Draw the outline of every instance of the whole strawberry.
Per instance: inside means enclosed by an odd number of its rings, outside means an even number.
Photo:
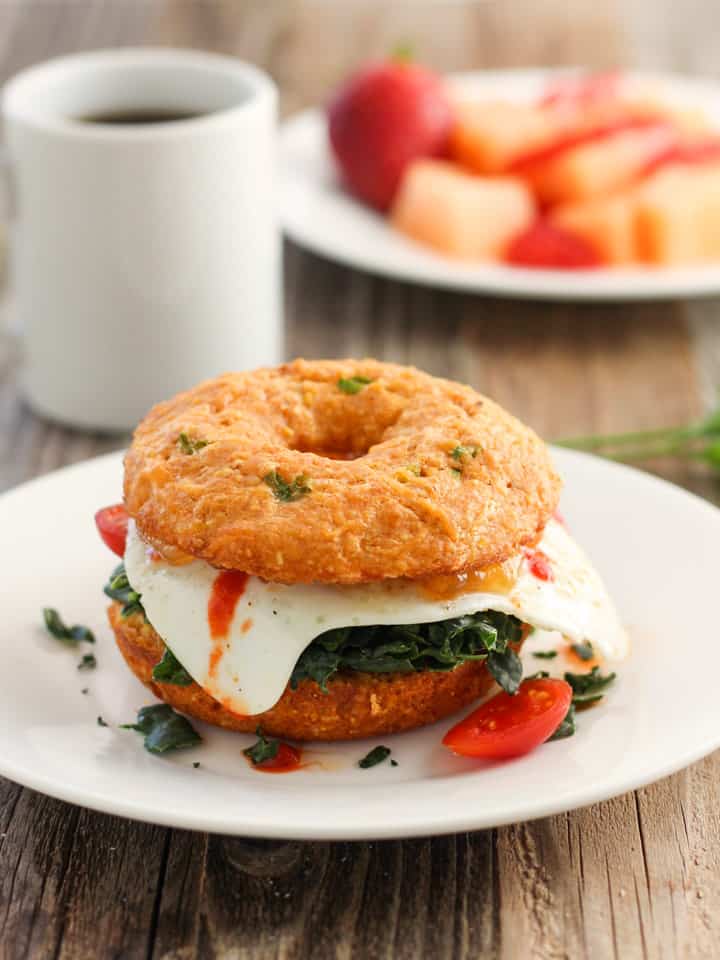
[[[357,197],[381,211],[389,209],[401,178],[408,164],[419,157],[440,156],[445,153],[452,121],[452,109],[443,81],[438,75],[404,59],[398,59],[365,68],[350,79],[337,95],[328,110],[329,139],[346,184]]]

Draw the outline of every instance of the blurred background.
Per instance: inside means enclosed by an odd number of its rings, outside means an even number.
[[[411,44],[418,59],[440,70],[556,65],[581,65],[593,68],[627,67],[684,71],[711,76],[720,74],[716,45],[717,5],[713,0],[689,0],[681,5],[667,0],[607,0],[601,4],[590,0],[374,0],[1,0],[0,5],[0,47],[3,80],[21,68],[47,57],[94,47],[149,43],[210,49],[251,60],[269,71],[281,88],[283,114],[323,100],[351,68],[370,58],[384,56],[400,42]]]

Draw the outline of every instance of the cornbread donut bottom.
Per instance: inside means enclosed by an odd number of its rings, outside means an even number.
[[[349,740],[401,732],[435,722],[461,709],[484,695],[493,687],[494,680],[483,662],[468,662],[448,672],[425,671],[409,674],[389,674],[346,673],[329,680],[327,694],[312,680],[302,680],[294,691],[288,686],[279,701],[269,711],[250,717],[240,716],[229,711],[194,682],[187,686],[159,684],[152,680],[153,667],[161,660],[165,647],[161,638],[140,613],[124,619],[120,616],[121,604],[113,603],[108,610],[108,616],[120,651],[131,671],[160,699],[185,715],[234,731],[252,733],[260,726],[265,734],[293,740]]]
[[[501,408],[469,387],[406,367],[370,360],[296,361],[279,367],[222,375],[153,408],[137,429],[125,462],[125,503],[142,536],[170,558],[185,554],[205,560],[217,567],[240,570],[272,582],[328,582],[337,584],[446,573],[498,563],[535,541],[558,502],[560,483],[541,439]],[[291,485],[299,477],[307,492],[292,501],[279,499],[268,480],[272,475]],[[340,389],[340,379],[370,380],[352,394]],[[207,444],[189,452],[180,435]]]

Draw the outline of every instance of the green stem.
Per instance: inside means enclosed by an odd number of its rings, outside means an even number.
[[[687,426],[613,434],[586,436],[562,439],[553,441],[555,445],[584,450],[596,450],[606,447],[624,446],[662,441],[675,442],[694,438],[698,435],[699,429],[698,425]]]

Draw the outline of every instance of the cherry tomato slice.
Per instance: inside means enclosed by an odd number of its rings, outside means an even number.
[[[461,756],[488,759],[508,759],[526,754],[547,740],[558,727],[566,715],[572,701],[572,689],[568,683],[559,679],[546,678],[524,681],[515,696],[502,692],[487,701],[448,732],[442,741],[452,752]]]
[[[264,772],[271,773],[290,773],[300,768],[301,752],[298,748],[284,742],[280,742],[276,755],[255,765],[254,769]]]
[[[602,265],[602,260],[595,248],[583,237],[545,222],[540,221],[514,237],[507,249],[505,258],[510,264],[530,268],[565,269],[581,269],[596,268]]]
[[[95,523],[102,539],[109,549],[119,556],[124,556],[128,523],[128,514],[123,504],[118,504],[98,510],[95,515]]]

